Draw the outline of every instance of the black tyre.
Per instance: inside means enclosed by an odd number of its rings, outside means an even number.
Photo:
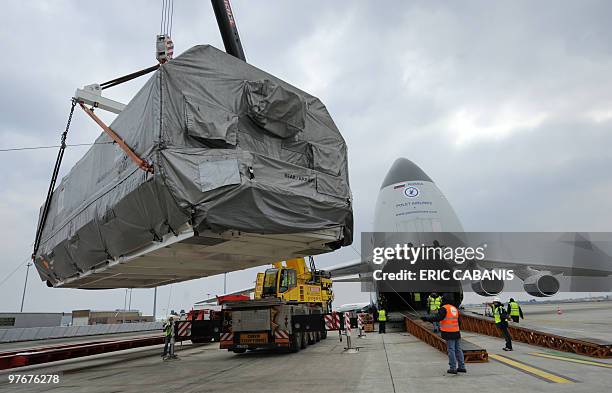
[[[296,333],[292,335],[290,344],[289,351],[290,352],[294,353],[299,351],[301,347],[301,338],[300,338],[298,333]]]
[[[313,345],[317,342],[316,341],[314,337],[314,333],[313,332],[309,332],[307,333],[306,333],[309,345]]]
[[[245,353],[247,349],[245,348],[237,348],[239,349],[234,349],[233,352],[237,354]]]
[[[308,340],[305,332],[301,332],[300,334],[299,332],[300,337],[301,347],[301,349],[305,349],[306,348],[308,344]]]
[[[318,342],[321,340],[321,333],[322,332],[318,331],[316,332],[315,333],[315,341]]]
[[[321,333],[321,339],[326,339],[327,337],[327,330],[323,330]]]

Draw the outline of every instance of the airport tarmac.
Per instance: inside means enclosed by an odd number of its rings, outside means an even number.
[[[251,352],[239,355],[219,350],[217,344],[196,346],[184,345],[178,352],[180,360],[162,362],[160,355],[160,346],[137,349],[59,362],[52,365],[33,366],[0,373],[0,391],[39,392],[236,392],[254,391],[281,392],[291,391],[300,392],[433,392],[450,391],[459,393],[479,391],[506,392],[528,391],[549,392],[590,392],[607,391],[612,384],[612,359],[601,360],[558,352],[515,342],[515,352],[501,351],[504,342],[500,339],[463,332],[464,337],[488,350],[491,359],[488,363],[468,364],[468,374],[455,376],[446,374],[447,356],[407,333],[390,333],[383,335],[368,333],[366,337],[355,340],[360,349],[358,354],[343,353],[344,342],[340,343],[336,334],[332,334],[326,339],[295,354]],[[612,302],[598,307],[581,305],[566,307],[562,316],[569,326],[589,332],[600,315],[606,314],[603,324],[610,328],[609,316],[612,312]],[[11,385],[7,383],[8,374],[60,374],[60,383],[56,385]],[[525,310],[527,318],[549,318],[545,307],[541,310],[527,306]],[[584,321],[583,327],[568,321]]]

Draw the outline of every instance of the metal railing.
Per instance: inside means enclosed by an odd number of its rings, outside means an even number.
[[[612,343],[590,338],[577,338],[565,337],[560,335],[519,326],[509,323],[508,330],[513,340],[529,344],[566,352],[593,357],[602,358],[612,358]],[[462,312],[460,317],[461,325],[461,329],[495,337],[501,337],[501,332],[497,328],[492,318]]]
[[[109,334],[145,331],[161,331],[162,327],[162,322],[144,322],[140,323],[106,324],[75,326],[38,327],[30,328],[20,328],[0,329],[0,343],[51,339]]]
[[[442,352],[447,353],[447,348],[446,341],[437,334],[432,332],[431,324],[418,320],[409,318],[405,318],[406,331]],[[488,354],[486,350],[470,343],[469,347],[465,346],[463,349],[465,363],[477,363],[488,362]],[[465,339],[461,341],[465,343]]]
[[[43,363],[51,362],[104,353],[160,344],[164,344],[164,337],[160,335],[158,336],[136,337],[118,340],[112,340],[65,344],[23,349],[4,352],[0,352],[0,370],[8,369]]]

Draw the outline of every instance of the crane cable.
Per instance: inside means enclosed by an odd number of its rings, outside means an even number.
[[[1,282],[0,280],[0,286],[1,286],[11,278],[22,266],[28,262],[29,262],[30,258],[28,257],[17,265],[13,271],[6,276],[4,278]]]
[[[160,35],[165,34],[163,35],[172,36],[173,18],[174,0],[162,0],[162,8],[160,24]]]
[[[22,147],[4,148],[0,148],[0,152],[22,151],[31,150],[37,150],[55,148],[61,147],[61,145],[50,145],[46,146],[42,146]],[[68,147],[91,146],[96,145],[117,144],[113,141],[111,142],[99,142],[89,143],[67,144],[64,146]]]
[[[172,36],[173,18],[173,12],[174,4],[174,0],[170,0],[171,2],[170,16],[169,29],[169,36]]]
[[[165,24],[164,26],[165,16],[166,4],[166,0],[162,0],[162,9],[160,25],[160,29],[159,33],[161,36],[164,32],[164,30]]]

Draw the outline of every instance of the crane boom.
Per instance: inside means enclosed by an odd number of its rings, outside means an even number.
[[[235,20],[231,9],[230,0],[211,0],[211,1],[223,42],[227,53],[246,62],[246,59],[240,39]]]

